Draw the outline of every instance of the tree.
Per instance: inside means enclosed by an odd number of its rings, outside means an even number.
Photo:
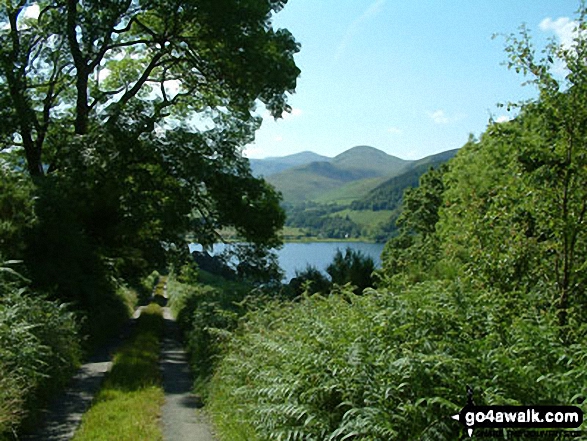
[[[530,77],[530,82],[538,88],[539,100],[523,107],[521,122],[524,131],[528,134],[518,153],[518,162],[522,171],[523,185],[532,214],[531,235],[538,239],[538,247],[544,259],[550,263],[554,271],[545,272],[542,282],[554,284],[556,297],[552,300],[558,311],[560,326],[566,326],[569,309],[587,306],[585,269],[585,261],[587,257],[587,236],[585,229],[587,210],[587,110],[584,105],[587,95],[587,8],[582,2],[575,25],[573,43],[569,45],[552,42],[539,58],[527,31],[523,28],[519,36],[511,36],[508,41],[507,51],[510,57],[509,67]]]
[[[529,83],[537,87],[538,99],[519,104],[508,104],[519,108],[519,115],[508,123],[492,123],[479,142],[471,143],[458,154],[445,181],[448,187],[439,224],[443,254],[458,264],[465,274],[484,284],[508,293],[529,293],[535,297],[537,308],[551,308],[556,311],[561,329],[567,328],[569,324],[583,321],[587,310],[586,285],[587,233],[585,227],[587,212],[587,113],[584,104],[587,97],[587,33],[586,10],[583,4],[576,21],[575,38],[573,45],[560,45],[553,42],[544,49],[542,57],[537,54],[527,30],[523,27],[520,34],[508,37],[506,50],[510,58],[509,67],[530,77]]]
[[[361,294],[365,288],[373,287],[373,279],[372,275],[375,270],[375,265],[373,259],[359,251],[355,251],[348,247],[344,253],[339,249],[336,253],[332,262],[326,269],[331,278],[332,282],[339,285],[343,285],[349,283],[353,285],[355,294]]]
[[[59,158],[66,146],[62,137],[71,138],[72,134],[85,135],[93,128],[126,123],[129,117],[136,119],[134,111],[140,106],[142,122],[135,129],[142,133],[152,132],[155,125],[200,114],[207,109],[218,115],[222,109],[246,122],[251,120],[250,111],[260,99],[276,117],[288,109],[285,93],[293,91],[299,71],[292,60],[298,46],[288,31],[271,29],[271,15],[282,8],[286,0],[164,1],[99,0],[83,1],[72,0],[31,2],[21,0],[6,2],[0,11],[1,35],[0,69],[3,100],[10,110],[5,110],[8,121],[17,122],[14,126],[4,127],[4,131],[14,127],[25,153],[29,173],[39,176],[59,165]]]
[[[419,178],[419,187],[409,188],[404,191],[401,213],[396,222],[399,231],[398,235],[388,241],[382,254],[382,269],[379,273],[380,279],[389,282],[397,274],[409,274],[411,279],[419,279],[429,272],[437,260],[438,256],[438,242],[435,234],[444,193],[445,187],[443,179],[449,167],[445,163],[436,169],[431,168]]]
[[[163,260],[170,250],[186,251],[184,236],[191,231],[195,240],[207,245],[222,239],[218,231],[229,226],[245,239],[265,249],[280,243],[276,235],[285,220],[276,191],[251,175],[248,161],[240,155],[242,146],[252,141],[261,119],[253,114],[260,102],[276,117],[289,110],[287,94],[293,92],[299,72],[292,57],[300,48],[288,31],[272,29],[272,16],[287,3],[283,0],[145,0],[43,0],[39,1],[13,0],[0,6],[0,133],[1,149],[20,152],[24,161],[18,167],[27,170],[36,185],[36,212],[39,219],[28,240],[28,266],[35,282],[49,289],[66,290],[65,298],[95,295],[87,291],[110,283],[89,284],[85,278],[93,275],[104,282],[116,278],[134,279]]]
[[[0,158],[0,254],[15,259],[23,259],[23,243],[26,230],[31,226],[34,221],[33,205],[32,198],[32,184],[30,178],[15,170],[14,155],[3,154]]]
[[[332,285],[326,276],[314,266],[308,264],[303,271],[296,270],[295,277],[291,279],[289,286],[293,291],[293,296],[296,297],[300,296],[305,293],[311,294],[320,293],[324,295],[331,291]]]

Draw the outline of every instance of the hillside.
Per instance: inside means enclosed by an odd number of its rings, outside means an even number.
[[[315,152],[306,151],[291,155],[280,157],[270,157],[262,159],[248,159],[254,176],[261,177],[267,177],[271,175],[276,174],[291,168],[315,162],[325,161],[329,161],[331,158],[314,153]]]
[[[351,209],[356,210],[394,210],[401,205],[403,193],[407,188],[418,186],[420,177],[431,168],[436,168],[449,160],[456,155],[459,149],[455,149],[421,159],[411,163],[405,172],[386,181],[370,191],[365,197],[360,200],[356,200],[351,203]]]
[[[345,170],[352,170],[356,171],[365,178],[370,177],[385,176],[392,175],[400,171],[409,161],[401,159],[369,146],[356,146],[334,157],[330,162],[338,168]]]
[[[365,188],[366,192],[379,184],[382,180],[373,180],[373,178],[388,178],[401,172],[410,162],[387,154],[384,152],[369,146],[358,146],[350,149],[333,158],[308,163],[289,168],[281,172],[265,176],[266,180],[276,187],[283,195],[286,203],[298,203],[319,198],[329,191],[338,189],[346,184],[369,179],[374,182]]]
[[[418,185],[420,176],[433,167],[437,167],[452,158],[458,150],[451,150],[417,160],[403,160],[369,146],[356,146],[333,158],[291,166],[279,172],[264,177],[283,194],[283,200],[287,215],[288,238],[316,237],[321,238],[355,238],[384,240],[395,232],[395,223],[401,204],[404,190]],[[293,164],[297,161],[310,160],[314,157],[309,151],[294,158],[285,157],[285,163]],[[269,158],[269,163],[279,163],[278,158]]]

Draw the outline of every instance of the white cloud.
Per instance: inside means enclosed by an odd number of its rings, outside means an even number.
[[[553,32],[557,37],[561,44],[566,49],[571,49],[574,45],[574,41],[577,36],[577,31],[578,23],[567,17],[561,17],[555,20],[547,16],[539,25],[540,29],[545,32]]]
[[[291,112],[284,112],[282,116],[283,119],[286,120],[292,119],[298,117],[302,115],[303,113],[302,109],[293,107],[295,108],[292,108]]]
[[[447,115],[444,110],[440,109],[433,112],[429,112],[428,114],[435,124],[444,125],[452,123],[457,122],[465,118],[465,115],[461,113],[453,115]]]
[[[388,129],[387,132],[394,135],[401,135],[403,134],[403,130],[397,127],[392,127]]]
[[[566,50],[572,51],[576,43],[575,41],[579,35],[579,24],[567,17],[560,17],[555,20],[549,17],[547,17],[540,22],[539,27],[543,32],[550,32],[554,33],[562,48]],[[563,59],[556,59],[555,58],[552,71],[562,77],[566,77],[569,73],[566,63]]]
[[[282,142],[284,138],[282,136],[278,135],[273,138],[274,143],[275,142]]]
[[[429,113],[430,118],[431,117],[435,124],[448,124],[451,120],[448,118],[443,110],[438,110],[432,113]]]
[[[27,18],[38,19],[38,18],[40,14],[40,8],[38,4],[33,4],[25,9],[24,12],[24,16]]]
[[[341,57],[349,43],[361,29],[362,25],[370,19],[378,15],[383,8],[387,0],[376,0],[357,18],[349,25],[343,38],[339,44],[335,53],[334,59],[337,60]]]
[[[495,122],[500,123],[507,122],[511,120],[511,118],[509,116],[505,115],[501,115],[495,119]]]

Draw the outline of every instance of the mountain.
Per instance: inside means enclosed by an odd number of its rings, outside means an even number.
[[[363,177],[374,177],[391,175],[397,172],[410,162],[390,155],[373,147],[367,146],[357,146],[346,151],[333,158],[330,162],[338,168],[344,170],[351,170],[359,172]]]
[[[291,167],[264,178],[283,194],[287,217],[285,235],[290,240],[308,239],[308,237],[341,239],[348,238],[361,238],[373,240],[384,241],[395,233],[395,221],[400,212],[404,192],[407,188],[417,186],[422,175],[432,167],[437,167],[454,157],[458,150],[451,150],[417,160],[403,160],[369,146],[356,146],[333,158],[328,158]]]
[[[258,177],[262,176],[265,177],[302,165],[314,162],[329,161],[331,158],[308,151],[304,152],[298,153],[283,157],[270,157],[263,159],[250,159],[249,161],[253,175]]]
[[[354,200],[349,207],[354,210],[395,210],[400,207],[403,197],[404,192],[407,188],[419,186],[419,178],[432,167],[435,168],[446,162],[456,155],[458,148],[427,157],[411,162],[404,172],[387,180],[374,188],[359,200]]]
[[[286,169],[278,173],[265,176],[266,180],[276,187],[283,194],[285,202],[296,203],[311,200],[322,195],[327,192],[338,189],[346,184],[376,178],[390,177],[398,173],[406,167],[410,162],[390,155],[384,152],[369,146],[358,146],[350,149],[333,158],[309,163]],[[381,182],[375,179],[374,184],[369,185],[369,190]]]

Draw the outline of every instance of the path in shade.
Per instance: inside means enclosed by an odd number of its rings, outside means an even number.
[[[111,368],[113,354],[129,336],[133,325],[140,314],[142,308],[138,308],[120,336],[111,340],[108,344],[89,359],[87,363],[83,364],[74,377],[66,390],[55,398],[44,412],[41,423],[34,433],[22,435],[19,439],[25,441],[67,441],[71,439],[79,426],[83,415],[89,408],[95,395],[98,391],[106,374]]]
[[[203,411],[201,400],[191,392],[193,383],[186,354],[180,341],[180,331],[168,307],[164,307],[165,329],[160,362],[163,376],[163,385],[165,393],[165,403],[162,409],[162,428],[165,441],[215,441],[211,428]]]

